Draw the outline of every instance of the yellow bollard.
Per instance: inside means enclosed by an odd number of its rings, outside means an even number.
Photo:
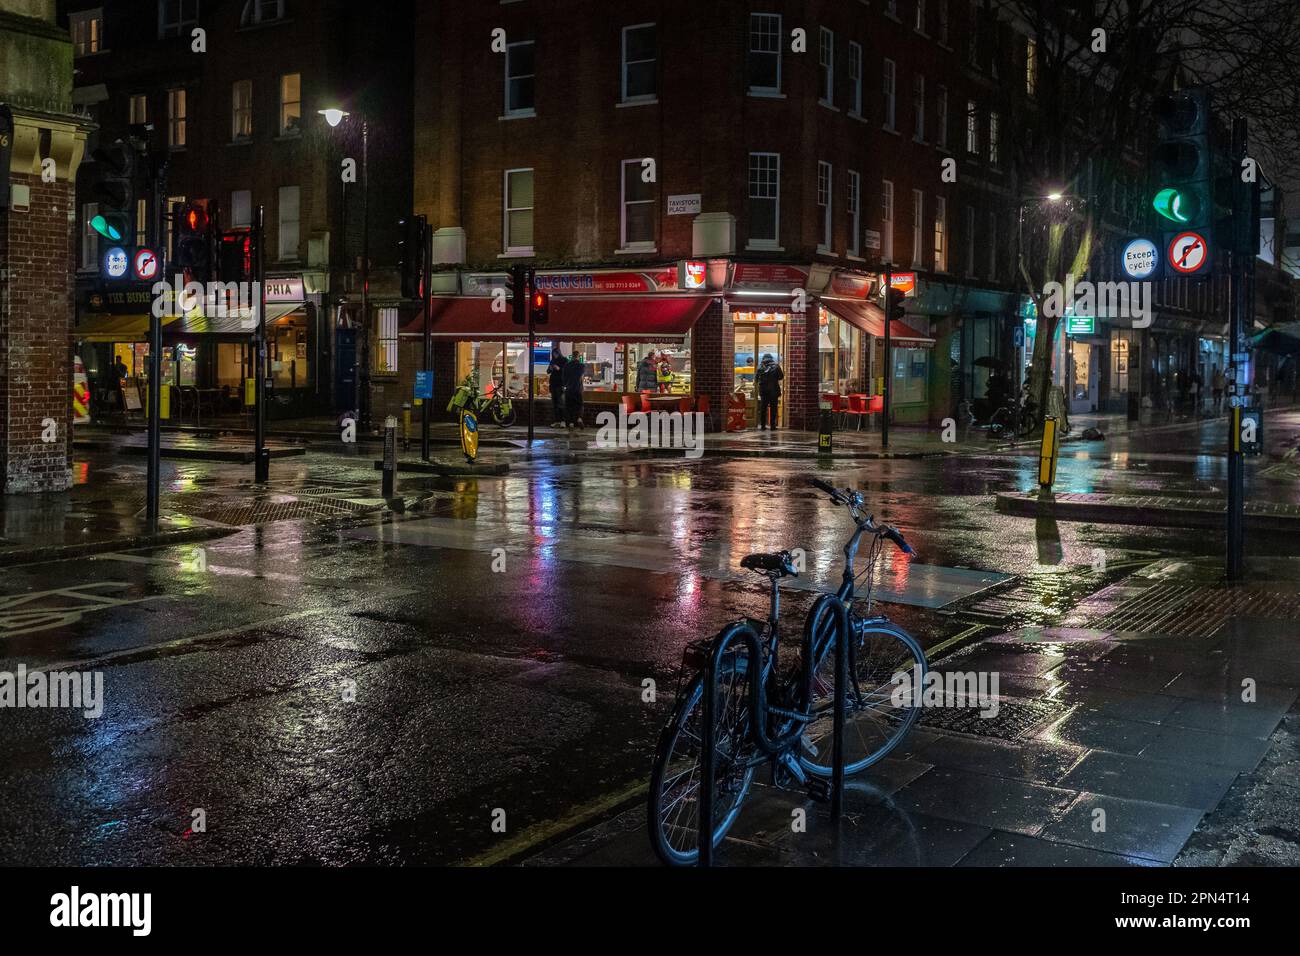
[[[1059,452],[1059,431],[1057,417],[1047,417],[1044,421],[1042,439],[1040,450],[1039,482],[1043,491],[1050,492],[1055,479]]]

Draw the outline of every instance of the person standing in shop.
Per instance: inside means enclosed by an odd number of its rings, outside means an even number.
[[[771,354],[765,354],[757,372],[759,407],[759,430],[777,430],[778,408],[782,392],[783,370]]]
[[[563,374],[566,413],[565,422],[568,428],[585,428],[582,420],[584,396],[585,360],[582,354],[575,351],[564,367]]]

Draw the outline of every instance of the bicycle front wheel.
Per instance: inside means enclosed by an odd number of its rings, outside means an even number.
[[[689,866],[699,862],[699,795],[702,776],[703,673],[695,677],[660,737],[650,781],[648,820],[651,842],[658,857],[671,866]],[[715,701],[716,753],[714,779],[713,846],[718,845],[737,818],[754,773],[747,681],[747,658],[742,654],[723,660],[718,676],[718,695]]]
[[[846,774],[858,773],[884,757],[897,746],[921,716],[910,695],[896,702],[894,675],[907,673],[913,682],[923,681],[927,666],[924,652],[914,638],[895,625],[884,622],[865,624],[849,649],[851,678],[847,691],[844,741]],[[814,672],[812,688],[814,717],[802,735],[799,759],[806,772],[824,778],[832,775],[833,723],[836,636],[824,642]]]

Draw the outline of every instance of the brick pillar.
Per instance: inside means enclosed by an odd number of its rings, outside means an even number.
[[[692,373],[694,394],[707,396],[712,410],[708,427],[712,430],[719,430],[725,425],[727,398],[732,389],[734,377],[733,357],[734,349],[734,328],[725,316],[721,297],[715,297],[696,323],[692,331]]]
[[[10,180],[14,187],[30,189],[29,211],[0,210],[0,267],[7,279],[0,291],[0,475],[5,493],[59,492],[71,488],[71,344],[73,317],[73,294],[71,221],[74,198],[70,182],[42,183],[39,177],[16,175]]]

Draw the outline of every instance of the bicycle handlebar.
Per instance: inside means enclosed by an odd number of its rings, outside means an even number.
[[[823,479],[815,478],[810,482],[814,487],[828,495],[835,504],[849,506],[857,520],[856,510],[863,502],[862,494],[851,489],[837,489]],[[863,528],[891,541],[905,554],[914,555],[915,551],[906,541],[903,534],[898,530],[887,525],[877,525],[874,521],[874,515],[858,521]]]

